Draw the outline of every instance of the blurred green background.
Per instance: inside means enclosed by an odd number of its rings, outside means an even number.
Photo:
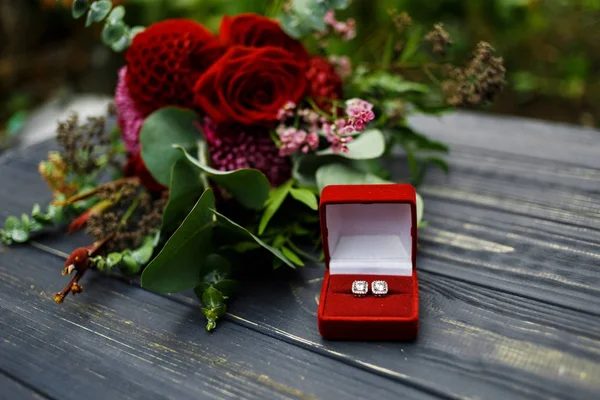
[[[456,59],[467,58],[477,42],[483,40],[490,42],[504,58],[508,73],[508,87],[489,111],[589,126],[600,126],[600,0],[354,0],[352,6],[339,17],[356,17],[359,37],[338,50],[352,49],[353,58],[375,60],[380,52],[364,39],[385,34],[391,26],[388,10],[406,11],[427,32],[435,22],[442,22],[451,35],[454,43],[451,56]],[[1,0],[0,5],[0,134],[4,138],[16,134],[27,116],[27,112],[48,99],[80,93],[112,93],[115,83],[117,70],[123,63],[123,54],[114,54],[100,42],[100,26],[85,30],[83,20],[71,20],[69,0]],[[222,15],[251,11],[271,14],[281,6],[283,0],[113,0],[127,7],[126,21],[131,25],[147,25],[164,18],[181,16],[193,18],[216,30]]]

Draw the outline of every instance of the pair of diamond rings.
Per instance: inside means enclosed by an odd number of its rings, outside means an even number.
[[[388,294],[388,285],[386,281],[381,280],[377,280],[372,282],[371,286],[371,290],[374,296],[378,297],[382,297]],[[352,292],[355,297],[363,297],[367,294],[369,289],[369,285],[367,281],[357,280],[352,283]]]

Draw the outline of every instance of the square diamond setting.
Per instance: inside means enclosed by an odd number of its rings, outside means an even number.
[[[377,281],[373,281],[372,284],[372,293],[376,296],[385,296],[388,292],[388,285],[386,281],[379,280]]]
[[[364,281],[354,281],[352,285],[352,292],[355,296],[360,297],[365,296],[368,292],[368,286],[369,288],[368,282]]]

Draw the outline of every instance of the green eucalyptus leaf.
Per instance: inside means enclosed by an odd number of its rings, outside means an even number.
[[[281,251],[267,244],[259,238],[243,227],[213,209],[213,213],[216,215],[218,224],[225,228],[233,231],[247,236],[253,240],[265,249],[272,253],[278,259],[290,267],[295,268],[294,264],[289,260],[285,257]]]
[[[137,27],[132,27],[130,30],[130,36],[131,40],[138,34],[144,31],[146,28],[142,26],[135,26]]]
[[[148,235],[143,241],[142,245],[138,248],[132,251],[131,255],[135,261],[140,267],[148,263],[152,257],[154,250],[156,242],[154,235]]]
[[[347,145],[349,151],[346,153],[334,153],[329,149],[323,150],[316,153],[319,155],[330,155],[335,154],[346,158],[358,160],[375,159],[380,157],[385,151],[385,138],[381,131],[376,129],[372,129],[364,132]]]
[[[303,266],[305,265],[298,255],[288,248],[286,247],[281,247],[281,252],[282,250],[283,255],[295,264],[299,266]]]
[[[265,210],[261,219],[258,230],[259,236],[263,233],[271,219],[283,203],[289,193],[294,181],[290,180],[285,183],[276,188],[275,188],[270,191]]]
[[[113,253],[109,253],[106,258],[108,268],[112,268],[116,266],[122,261],[123,255],[122,253],[114,252]]]
[[[200,198],[182,224],[167,242],[161,251],[144,270],[142,277],[142,287],[155,291],[165,293],[179,292],[193,287],[198,281],[203,262],[212,249],[212,234],[215,218],[212,210],[215,204],[214,193],[208,188]]]
[[[105,19],[110,12],[113,3],[109,0],[100,0],[95,2],[91,4],[88,14],[85,27],[88,27],[95,23],[99,22]]]
[[[193,157],[181,146],[175,146],[184,156],[190,163],[208,176],[208,178],[227,191],[243,206],[250,209],[261,209],[268,197],[270,185],[268,180],[264,174],[258,170],[254,169],[241,169],[233,171],[220,171],[203,164],[198,160]]]
[[[232,297],[239,291],[240,283],[237,281],[230,279],[227,279],[216,282],[213,286],[222,293],[226,297]]]
[[[120,5],[119,5],[112,10],[108,16],[107,21],[111,23],[116,23],[117,21],[121,21],[124,17],[126,13],[124,6]]]
[[[131,39],[130,37],[126,32],[120,39],[111,45],[112,50],[116,52],[121,52],[128,48],[131,44]]]
[[[74,19],[77,19],[83,16],[88,10],[89,4],[89,0],[74,0],[72,6],[72,15]]]
[[[142,267],[142,266],[134,257],[132,253],[125,253],[119,265],[119,267],[122,273],[127,276],[133,276],[138,274]]]
[[[201,298],[203,305],[207,308],[212,309],[223,306],[225,304],[223,296],[221,292],[213,287],[208,287],[202,294]]]
[[[17,217],[13,216],[10,216],[6,219],[5,224],[5,230],[10,231],[21,228],[21,222]]]
[[[360,171],[348,165],[337,163],[339,164],[329,164],[323,166],[317,170],[316,179],[320,190],[322,190],[325,186],[333,184],[366,184],[389,183],[393,183],[383,179],[373,174],[366,172]]]
[[[216,326],[216,321],[221,318],[226,314],[226,305],[225,305],[211,309],[205,308],[201,308],[201,311],[206,318],[207,322],[206,328],[209,332],[215,329],[217,325]]]
[[[13,230],[8,232],[13,241],[17,243],[24,243],[28,241],[30,237],[29,232],[24,229],[15,229]]]
[[[207,256],[203,266],[200,272],[200,280],[207,283],[214,284],[219,281],[227,279],[231,276],[232,272],[232,267],[230,262],[225,258],[217,254],[211,254]]]
[[[107,45],[111,46],[121,40],[123,36],[127,35],[127,29],[126,25],[121,22],[115,23],[106,23],[102,32],[102,36],[103,42]]]
[[[202,299],[202,295],[208,288],[212,286],[210,283],[204,282],[200,282],[195,286],[194,291],[195,295],[200,299]]]
[[[172,146],[176,145],[181,146],[188,151],[195,149],[197,142],[201,137],[194,124],[198,116],[192,111],[174,107],[166,107],[151,114],[144,122],[140,133],[141,151],[142,157],[147,168],[157,181],[166,186],[170,184],[171,173],[172,167],[178,159],[182,158],[182,152]]]
[[[164,211],[163,215],[161,232],[168,235],[174,232],[187,215],[202,193],[203,189],[197,170],[189,165],[185,160],[177,160],[172,168],[169,195],[169,199]]]
[[[304,188],[291,188],[290,191],[291,196],[298,201],[303,203],[313,210],[318,210],[318,203],[316,195],[308,189]]]

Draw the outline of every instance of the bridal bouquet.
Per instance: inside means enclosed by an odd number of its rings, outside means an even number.
[[[159,292],[195,291],[211,331],[226,311],[226,302],[238,290],[235,271],[253,264],[293,268],[321,259],[317,209],[319,192],[325,185],[337,183],[386,183],[392,178],[381,162],[398,147],[405,155],[413,184],[419,185],[429,164],[448,170],[443,155],[449,148],[410,129],[405,118],[414,112],[437,113],[451,106],[480,104],[491,101],[502,87],[505,76],[501,58],[494,57],[491,45],[480,43],[471,59],[462,66],[453,65],[445,58],[452,41],[440,23],[424,35],[407,14],[391,11],[384,35],[361,35],[354,19],[339,20],[335,11],[348,8],[350,0],[297,0],[279,6],[276,19],[254,14],[223,16],[218,32],[212,32],[199,22],[182,19],[165,20],[144,28],[125,25],[125,8],[110,1],[73,0],[73,17],[86,16],[86,24],[103,23],[102,40],[116,51],[125,51],[126,63],[119,72],[115,96],[106,116],[80,121],[76,115],[58,125],[57,133],[58,151],[53,151],[38,167],[55,198],[45,211],[37,204],[30,215],[8,218],[0,236],[5,244],[26,242],[36,232],[52,225],[67,223],[69,233],[83,228],[92,238],[90,246],[74,250],[64,265],[63,274],[72,276],[65,288],[54,296],[58,304],[69,294],[82,293],[81,279],[88,270],[140,275],[142,287]],[[331,43],[359,41],[356,46],[370,46],[373,59],[356,59],[330,51]]]

